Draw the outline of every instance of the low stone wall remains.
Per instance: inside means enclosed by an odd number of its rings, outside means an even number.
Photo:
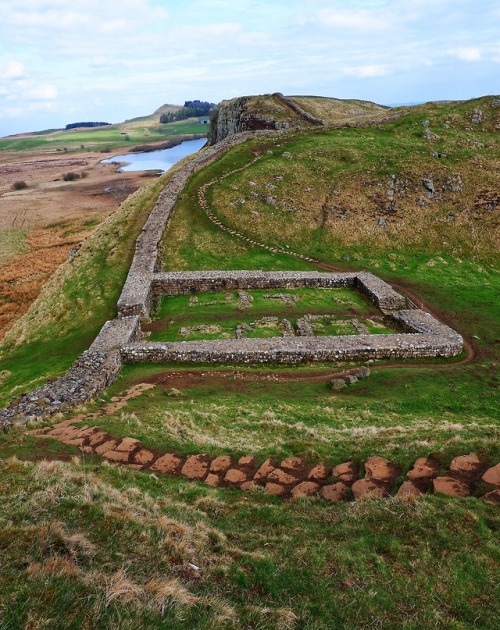
[[[115,380],[123,365],[120,349],[124,344],[136,340],[140,334],[140,322],[138,317],[130,317],[106,322],[90,348],[79,356],[66,373],[29,393],[16,398],[5,408],[0,410],[0,430],[9,428],[13,424],[25,424],[29,421],[46,419],[55,413],[68,411],[74,406],[90,400],[100,393]]]
[[[210,363],[298,363],[308,361],[335,361],[352,359],[449,357],[459,354],[464,342],[455,331],[438,322],[430,314],[415,310],[407,310],[407,301],[382,280],[367,272],[341,273],[238,271],[208,271],[159,273],[161,241],[173,208],[191,175],[213,162],[231,147],[257,136],[278,135],[283,132],[262,131],[237,134],[205,149],[178,169],[162,191],[136,242],[133,260],[117,306],[118,318],[105,324],[90,348],[77,359],[66,374],[13,401],[7,408],[0,410],[0,430],[14,423],[25,423],[31,419],[42,419],[91,399],[105,389],[116,377],[124,361],[178,361]],[[250,339],[165,343],[140,343],[140,319],[149,317],[152,300],[158,297],[207,291],[320,287],[356,287],[404,329],[407,334],[324,337],[279,337],[267,339]]]
[[[125,362],[182,362],[238,364],[295,364],[307,362],[330,362],[350,360],[387,359],[403,358],[405,359],[455,356],[462,351],[462,337],[445,326],[447,334],[443,336],[430,333],[424,334],[418,333],[369,335],[308,337],[277,337],[261,339],[248,339],[205,341],[129,343],[122,348],[122,357]]]

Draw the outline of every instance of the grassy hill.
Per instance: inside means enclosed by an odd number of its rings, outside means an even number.
[[[486,466],[500,461],[497,389],[498,261],[499,97],[405,107],[390,111],[368,103],[293,97],[303,109],[331,124],[301,129],[275,138],[254,138],[234,148],[191,179],[177,205],[165,237],[164,269],[365,269],[373,271],[465,335],[469,350],[453,361],[374,362],[370,377],[336,393],[327,387],[331,374],[350,365],[238,367],[130,365],[101,399],[77,411],[111,435],[136,437],[148,448],[192,454],[268,457],[298,456],[310,463],[363,462],[369,455],[381,455],[400,465],[399,485],[417,457],[432,455],[446,471],[455,456],[475,451]],[[0,546],[5,562],[0,563],[0,628],[34,627],[213,628],[366,628],[395,629],[496,627],[498,617],[499,509],[474,497],[429,496],[415,500],[383,499],[328,504],[314,497],[287,502],[259,491],[245,493],[114,466],[67,446],[15,430],[0,436],[1,485]],[[64,265],[27,316],[1,346],[4,402],[13,386],[19,392],[64,369],[66,360],[77,354],[113,309],[137,233],[169,173],[129,199],[116,216],[103,224],[72,261]],[[229,228],[282,251],[274,253],[218,229],[200,206],[201,189],[211,211]],[[276,106],[268,97],[254,97],[258,116]],[[139,382],[155,385],[134,399],[128,394]],[[286,249],[317,259],[314,264],[286,254]]]
[[[206,128],[199,124],[200,118],[192,118],[173,123],[163,124],[159,122],[161,114],[165,112],[176,111],[182,106],[165,104],[150,115],[131,119],[123,122],[103,127],[47,130],[39,132],[21,134],[0,138],[0,151],[20,151],[24,150],[51,151],[102,151],[107,152],[122,147],[130,147],[135,144],[150,144],[162,142],[176,136],[187,136],[206,133]]]

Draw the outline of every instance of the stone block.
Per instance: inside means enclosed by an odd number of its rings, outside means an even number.
[[[308,479],[313,480],[319,480],[321,481],[327,479],[330,473],[330,469],[323,463],[319,463],[313,467],[310,471],[308,475]]]
[[[214,459],[211,464],[210,469],[211,472],[225,472],[231,468],[233,464],[232,462],[232,458],[224,455],[225,456],[219,456]]]
[[[305,481],[300,483],[293,488],[291,492],[291,496],[296,499],[311,495],[316,494],[320,488],[320,484],[310,481]]]
[[[388,460],[382,457],[374,456],[367,459],[365,463],[365,475],[367,479],[386,484],[392,484],[398,476],[400,471],[398,467]]]
[[[346,385],[346,381],[345,379],[335,378],[337,379],[332,379],[330,382],[331,388],[334,390],[339,390],[345,387]]]
[[[155,455],[149,450],[144,448],[141,448],[133,454],[133,458],[135,463],[140,464],[146,466],[152,463],[155,459]]]
[[[181,470],[181,474],[192,480],[203,480],[207,474],[209,467],[209,463],[208,458],[204,455],[192,455],[187,458],[185,463]]]
[[[359,470],[356,462],[349,461],[340,464],[334,467],[332,472],[335,477],[341,481],[348,483],[352,483],[358,478]]]
[[[388,493],[385,485],[370,479],[365,478],[357,481],[353,484],[351,489],[356,500],[362,499],[366,497],[384,497],[388,495]]]
[[[482,479],[485,482],[496,486],[500,486],[500,463],[490,468],[483,474]]]
[[[294,476],[289,474],[279,468],[275,468],[268,476],[268,480],[272,482],[277,483],[284,485],[289,485],[297,483],[298,479]]]
[[[324,486],[319,492],[319,494],[323,499],[327,501],[336,502],[341,501],[345,499],[349,491],[349,486],[342,482],[337,482],[337,483]]]
[[[452,496],[470,496],[470,489],[469,485],[462,481],[453,477],[438,477],[433,480],[434,493],[440,493]]]
[[[417,485],[411,481],[404,481],[398,490],[396,494],[397,497],[402,497],[410,495],[415,496],[420,496],[424,493],[419,489]]]
[[[110,461],[124,463],[128,463],[130,456],[128,452],[121,452],[114,450],[109,450],[102,454],[104,458]]]
[[[102,455],[108,451],[110,451],[114,450],[118,443],[118,441],[114,439],[109,439],[95,448],[95,453]]]
[[[115,450],[120,451],[127,452],[131,453],[138,448],[140,444],[139,440],[129,437],[125,437],[120,443]]]
[[[270,482],[268,482],[265,486],[265,492],[271,494],[278,496],[283,496],[285,493],[285,489],[282,485]]]
[[[270,473],[274,471],[276,467],[272,459],[266,459],[257,471],[254,476],[254,480],[259,481],[267,478]]]
[[[170,454],[168,453],[158,458],[153,464],[150,469],[150,470],[161,473],[174,475],[179,473],[183,463],[183,460],[175,454]]]

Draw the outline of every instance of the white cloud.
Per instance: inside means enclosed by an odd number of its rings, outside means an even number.
[[[54,100],[58,97],[58,92],[57,88],[53,85],[49,84],[43,84],[39,85],[35,85],[25,90],[23,95],[25,99],[29,99],[41,101],[47,101]]]
[[[471,61],[469,62],[479,61],[481,58],[481,51],[476,47],[464,47],[460,48],[450,51],[459,59],[465,61]]]
[[[373,11],[359,10],[351,10],[323,9],[316,14],[314,20],[323,25],[340,29],[369,31],[380,30],[384,30],[390,27],[393,21],[385,15],[381,15]]]
[[[23,64],[14,60],[10,60],[5,62],[0,62],[0,79],[20,79],[26,77],[26,71]]]

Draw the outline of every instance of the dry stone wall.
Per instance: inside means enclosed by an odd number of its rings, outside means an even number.
[[[65,375],[13,401],[7,408],[0,410],[0,430],[14,423],[25,423],[31,419],[41,419],[91,399],[105,389],[116,377],[124,361],[171,361],[241,363],[298,363],[308,361],[335,361],[351,359],[449,357],[460,353],[464,344],[460,335],[422,311],[408,310],[406,300],[382,280],[367,272],[343,273],[236,271],[207,271],[172,273],[159,273],[161,242],[166,226],[180,194],[192,174],[213,162],[229,148],[255,136],[278,135],[283,132],[260,131],[237,134],[205,149],[178,169],[165,187],[136,241],[134,257],[117,306],[118,318],[106,323],[89,349],[78,358]],[[384,312],[389,314],[407,333],[388,335],[366,335],[330,337],[285,337],[173,343],[141,343],[140,319],[149,317],[152,300],[161,296],[220,290],[242,290],[256,288],[343,287],[356,287]]]

